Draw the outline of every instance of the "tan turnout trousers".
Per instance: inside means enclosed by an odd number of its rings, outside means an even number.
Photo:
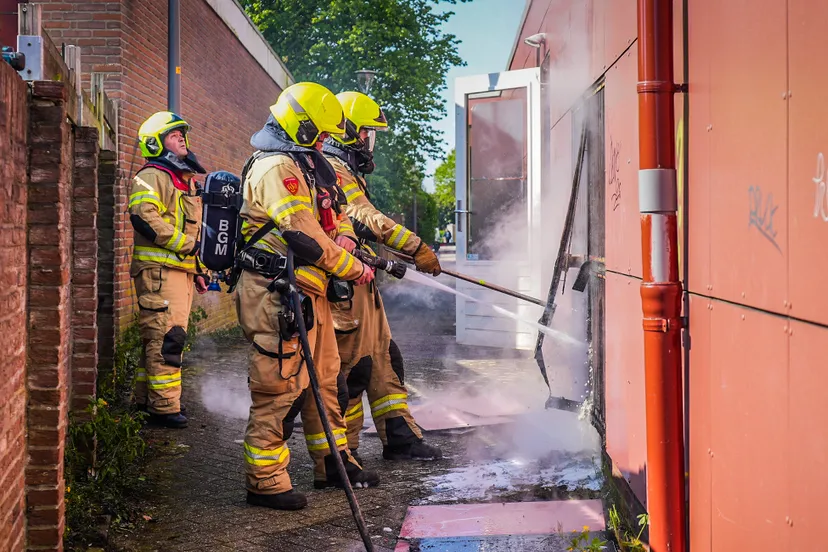
[[[320,417],[309,384],[309,378],[299,338],[283,342],[279,336],[277,317],[282,308],[279,295],[267,290],[268,280],[257,273],[245,270],[240,276],[235,297],[240,324],[250,344],[249,385],[252,401],[244,443],[247,489],[258,494],[275,494],[289,491],[292,486],[287,470],[290,455],[286,442],[292,431],[292,418],[285,420],[300,408],[307,447],[314,462],[315,480],[326,480],[324,457],[330,453]],[[313,301],[314,325],[308,335],[321,391],[338,449],[346,452],[351,462],[358,465],[347,452],[346,428],[337,399],[336,381],[340,365],[329,302],[325,296],[310,295]]]
[[[349,394],[349,401],[345,416],[347,427],[348,447],[355,451],[359,445],[359,435],[364,423],[363,393],[367,394],[372,417],[383,445],[403,445],[411,442],[412,438],[422,439],[422,434],[408,408],[406,387],[401,382],[402,358],[396,346],[393,342],[382,299],[374,284],[354,287],[353,305],[349,310],[347,302],[332,304],[342,371],[346,378]],[[388,420],[401,417],[406,423],[392,423],[393,428],[388,428]]]
[[[136,404],[147,405],[149,412],[157,414],[179,413],[180,409],[181,385],[181,367],[194,288],[194,274],[156,265],[144,268],[135,276],[134,280],[139,308],[139,322],[143,344],[142,362],[136,373],[135,384]]]

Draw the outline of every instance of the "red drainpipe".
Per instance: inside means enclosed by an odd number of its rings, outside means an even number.
[[[652,552],[687,552],[683,427],[682,354],[680,339],[682,286],[678,274],[677,219],[677,198],[674,131],[673,28],[673,0],[638,0],[639,181],[639,199],[642,235],[643,280],[641,288],[644,336],[647,439],[647,499],[650,518],[650,544]]]

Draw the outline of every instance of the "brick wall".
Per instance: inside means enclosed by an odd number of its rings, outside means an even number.
[[[56,3],[45,6],[44,24],[55,42],[82,46],[84,86],[89,84],[88,71],[113,72],[106,80],[107,93],[120,101],[120,127],[119,182],[114,191],[113,252],[115,267],[113,292],[115,316],[121,329],[131,321],[135,307],[133,286],[128,274],[132,243],[132,230],[125,212],[129,179],[143,164],[136,146],[137,128],[153,112],[166,109],[167,63],[167,0],[149,0],[142,2],[103,2],[81,0],[72,4]],[[246,158],[252,151],[249,142],[250,136],[263,125],[280,89],[221,19],[204,0],[181,0],[182,103],[181,114],[192,126],[191,147],[208,171],[227,170],[239,174]],[[234,324],[236,319],[230,294],[211,292],[195,298],[195,305],[204,307],[209,317],[201,327],[209,330]]]
[[[0,448],[0,550],[21,550],[24,543],[25,529],[24,472],[26,457],[25,427],[26,423],[26,288],[27,263],[26,246],[27,200],[27,151],[26,147],[28,130],[27,87],[7,63],[0,63],[0,334],[3,338],[0,342]]]
[[[193,127],[190,138],[191,147],[207,171],[226,170],[239,174],[246,159],[253,151],[249,144],[250,136],[263,125],[269,113],[268,108],[277,99],[280,89],[204,0],[181,0],[182,102],[181,114]],[[122,86],[124,102],[122,106],[121,143],[125,145],[121,154],[121,167],[140,166],[137,149],[129,146],[135,143],[138,128],[143,120],[154,112],[166,108],[166,28],[167,0],[125,3],[123,18],[125,34]],[[234,324],[236,319],[230,294],[210,292],[195,299],[195,305],[204,307],[209,317],[201,327],[207,330]],[[116,291],[116,307],[123,317],[129,316],[134,307],[131,282],[124,279],[131,245],[131,231],[125,218],[121,218],[125,231],[116,253],[121,281]]]
[[[81,412],[95,395],[98,360],[97,308],[98,304],[98,235],[97,231],[98,191],[99,136],[97,128],[75,128],[72,191],[72,337],[72,351],[71,378],[72,386],[71,407],[74,412]]]
[[[98,338],[98,362],[101,367],[111,367],[114,357],[115,335],[114,300],[114,221],[115,209],[114,196],[117,179],[117,153],[109,151],[101,151],[99,156],[98,175],[98,203],[97,222],[98,252],[97,283],[98,301],[97,308]]]
[[[28,356],[28,441],[29,463],[26,470],[28,524],[28,543],[30,547],[55,545],[62,537],[64,526],[64,502],[63,458],[69,399],[71,344],[70,338],[71,308],[70,292],[71,262],[71,196],[73,141],[72,128],[66,117],[66,86],[59,82],[34,82],[32,89],[29,135],[30,177],[28,201],[29,288],[28,301],[29,315]]]
[[[56,45],[63,43],[81,46],[82,56],[83,86],[88,89],[90,85],[89,76],[91,72],[109,72],[113,91],[119,88],[120,74],[120,59],[123,42],[121,30],[121,21],[122,3],[117,1],[113,2],[99,1],[80,1],[71,3],[57,2],[42,2],[43,18],[43,25]]]

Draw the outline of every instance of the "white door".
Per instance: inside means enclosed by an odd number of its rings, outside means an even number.
[[[458,271],[544,300],[547,292],[541,288],[541,265],[528,253],[538,248],[531,241],[539,235],[541,211],[540,193],[541,159],[541,89],[539,68],[532,68],[456,79],[456,239]],[[509,318],[497,315],[488,305],[458,297],[456,311],[457,342],[464,344],[533,350],[537,333],[532,327]],[[537,321],[542,311],[541,307],[457,279],[457,290],[483,301],[508,309],[526,320]]]

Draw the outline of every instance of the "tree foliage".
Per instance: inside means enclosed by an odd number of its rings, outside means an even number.
[[[456,152],[453,148],[444,162],[439,165],[435,171],[434,179],[435,187],[434,197],[438,211],[438,219],[441,226],[454,223],[455,187]]]
[[[389,214],[403,215],[412,208],[414,195],[420,190],[426,156],[439,155],[442,138],[432,124],[446,114],[440,95],[446,84],[446,73],[453,66],[465,66],[457,51],[458,41],[455,36],[442,31],[443,24],[454,14],[450,11],[436,12],[438,4],[454,4],[471,0],[240,0],[246,11],[298,81],[315,81],[335,91],[358,90],[356,71],[369,68],[378,72],[369,94],[380,103],[387,116],[391,131],[379,134],[376,154],[377,170],[368,178],[376,206]]]

